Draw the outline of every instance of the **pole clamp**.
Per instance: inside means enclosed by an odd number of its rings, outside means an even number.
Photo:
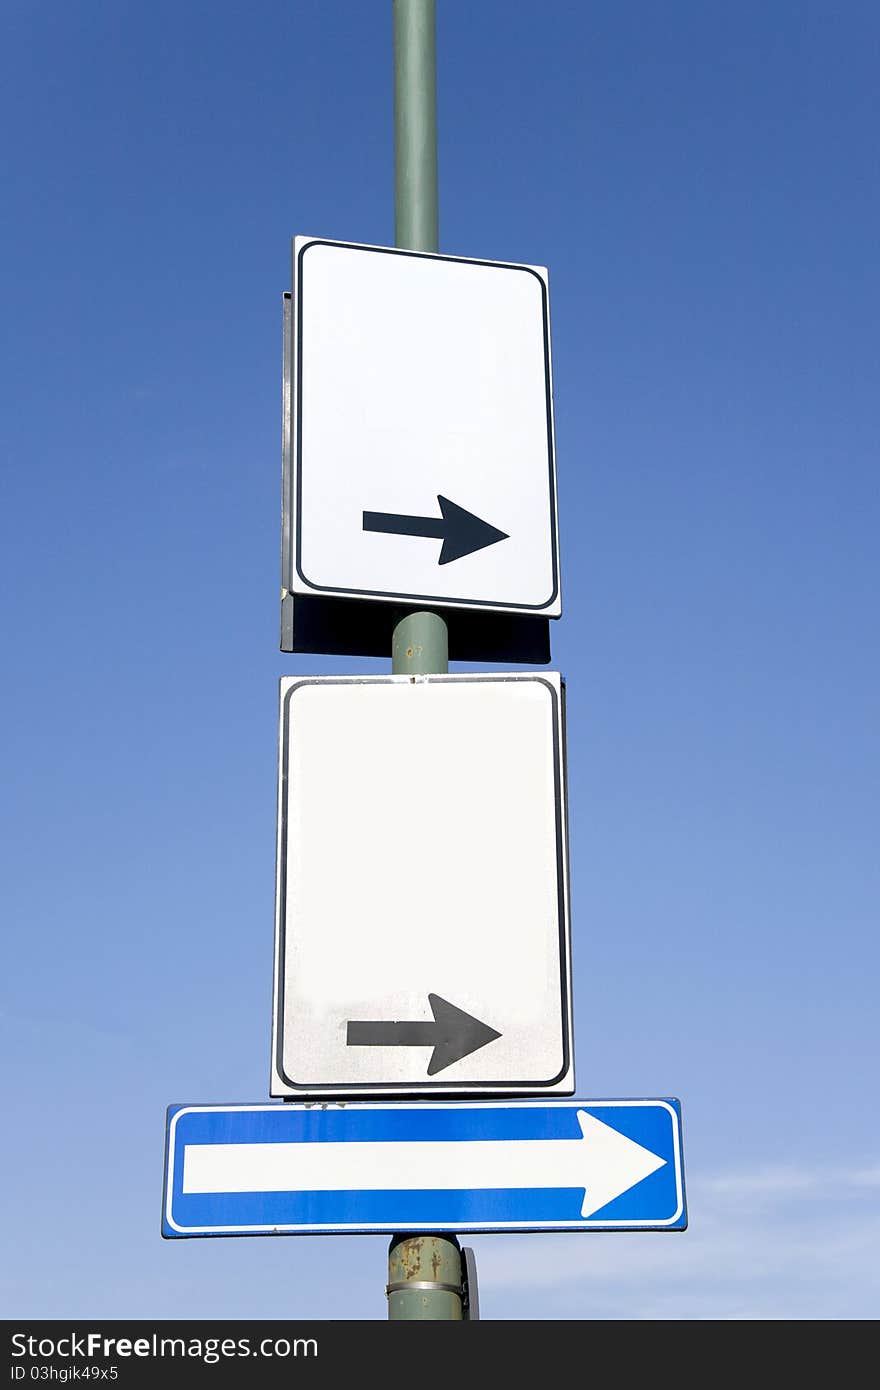
[[[386,1284],[386,1297],[395,1292],[410,1291],[438,1291],[449,1292],[461,1296],[462,1292],[461,1286],[448,1283],[416,1280],[408,1280]]]

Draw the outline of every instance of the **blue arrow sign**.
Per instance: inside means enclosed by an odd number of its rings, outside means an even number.
[[[411,1104],[170,1106],[168,1110],[162,1234],[167,1237],[417,1231],[591,1230],[684,1229],[686,1225],[680,1103],[675,1099]]]

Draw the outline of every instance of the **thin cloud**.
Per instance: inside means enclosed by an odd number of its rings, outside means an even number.
[[[497,1289],[499,1305],[521,1305],[521,1316],[575,1319],[720,1320],[873,1319],[880,1304],[880,1276],[876,1256],[880,1235],[880,1207],[872,1193],[880,1184],[880,1171],[874,1166],[838,1168],[830,1165],[814,1168],[784,1166],[717,1174],[688,1184],[689,1227],[686,1232],[572,1233],[528,1238],[513,1260],[505,1237],[480,1238],[475,1253],[485,1292],[485,1316],[510,1317],[510,1312],[493,1314],[489,1301]]]
[[[880,1166],[871,1167],[855,1171],[850,1174],[850,1179],[853,1185],[857,1187],[866,1186],[873,1187],[875,1186],[880,1187]]]
[[[822,1186],[825,1179],[817,1173],[786,1167],[765,1169],[749,1172],[729,1173],[703,1179],[700,1186],[707,1192],[722,1196],[755,1198],[764,1196],[797,1198]]]
[[[766,1167],[750,1171],[731,1172],[707,1177],[697,1182],[695,1190],[721,1197],[752,1199],[766,1197],[795,1200],[812,1193],[831,1191],[840,1196],[852,1189],[880,1186],[880,1166],[869,1166],[861,1168],[830,1166],[811,1168],[788,1166]]]

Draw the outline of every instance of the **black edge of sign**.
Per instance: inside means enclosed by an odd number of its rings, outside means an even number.
[[[286,652],[361,657],[389,658],[395,625],[407,610],[392,604],[360,600],[286,593],[282,599],[281,650]],[[502,612],[489,613],[476,610],[437,607],[448,628],[448,656],[450,661],[522,663],[545,665],[551,661],[550,619]]]

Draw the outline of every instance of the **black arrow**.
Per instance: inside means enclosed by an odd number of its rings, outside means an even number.
[[[363,511],[363,529],[367,531],[442,539],[443,543],[438,563],[442,565],[507,538],[506,534],[441,495],[437,495],[442,518],[421,517],[392,513]]]
[[[347,1045],[362,1046],[433,1046],[433,1052],[427,1068],[428,1075],[433,1075],[502,1035],[437,995],[429,993],[428,998],[435,1022],[365,1021],[347,1021]]]

